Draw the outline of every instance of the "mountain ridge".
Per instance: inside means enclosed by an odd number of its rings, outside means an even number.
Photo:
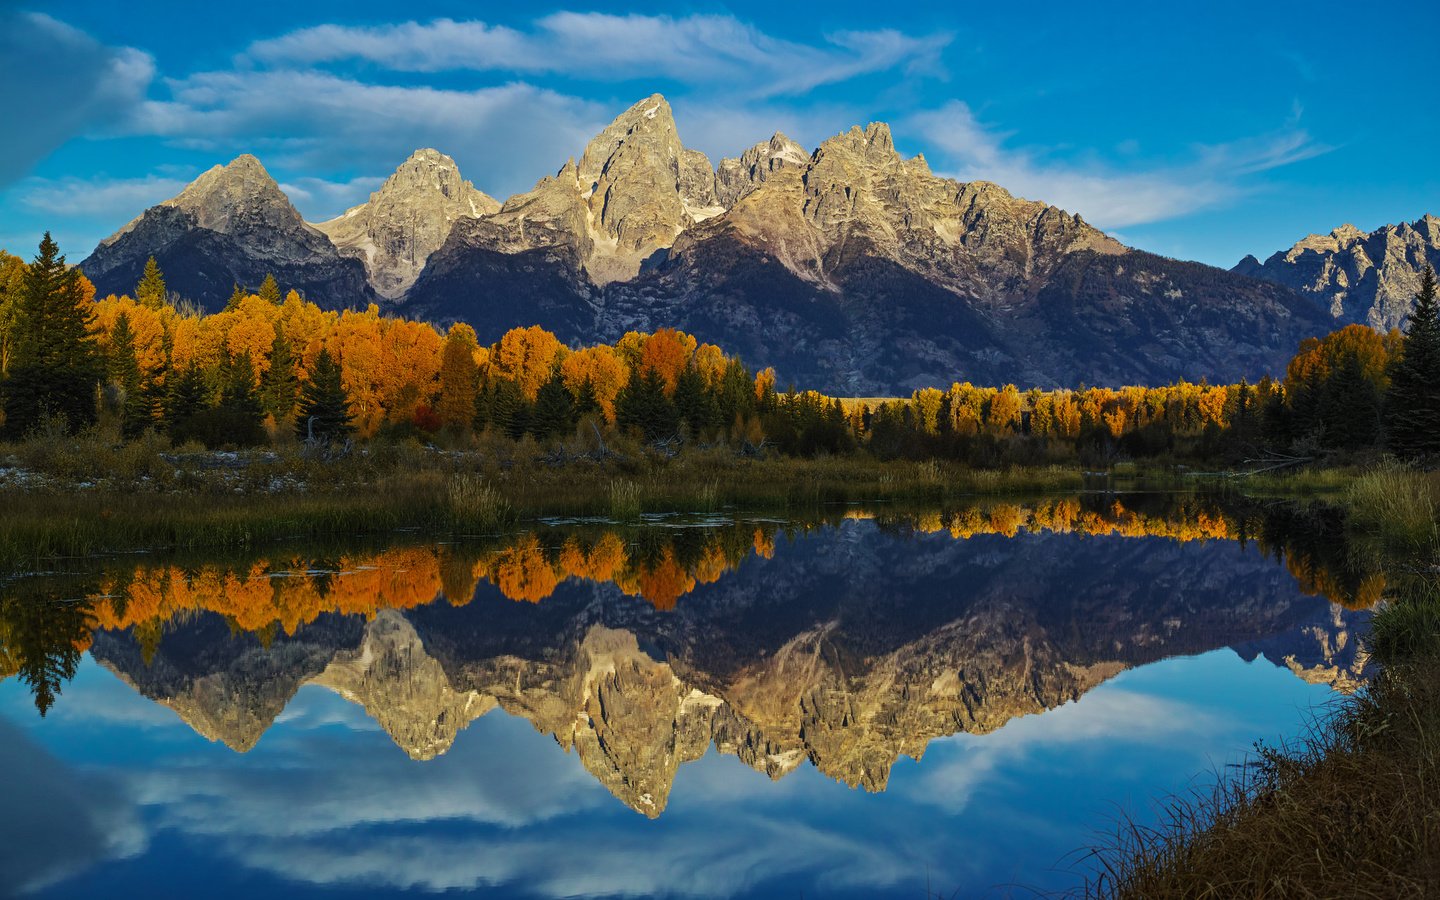
[[[194,257],[170,248],[229,241],[204,276],[223,284],[308,252],[313,270],[332,273],[332,283],[320,283],[298,263],[275,276],[328,308],[380,303],[388,310],[444,325],[463,320],[475,328],[483,344],[516,326],[542,325],[572,345],[673,326],[741,353],[754,366],[775,366],[783,378],[830,392],[877,394],[968,380],[1053,386],[1101,381],[1228,380],[1279,371],[1301,338],[1324,332],[1327,315],[1291,288],[1199,265],[1169,261],[1124,246],[1077,216],[985,181],[960,182],[933,174],[924,158],[898,154],[888,124],[855,126],[822,142],[811,154],[779,132],[713,167],[708,157],[681,142],[672,109],[659,93],[632,104],[571,159],[532,188],[498,203],[462,178],[452,158],[422,149],[406,160],[367,202],[316,226],[304,222],[252,156],[209,172],[105,241],[82,265],[101,294],[126,291],[150,254],[169,272]],[[225,183],[229,205],[196,201],[217,172],[237,169]],[[163,228],[142,226],[174,209],[186,214]],[[215,309],[219,283],[199,292],[203,304]],[[232,198],[234,183],[258,185],[253,196]]]

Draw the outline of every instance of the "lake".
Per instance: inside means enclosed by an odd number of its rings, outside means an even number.
[[[71,563],[0,586],[0,794],[5,797],[0,886],[28,896],[367,897],[463,890],[518,897],[835,897],[1016,896],[1075,887],[1120,813],[1153,822],[1156,800],[1203,787],[1260,741],[1282,742],[1368,675],[1360,637],[1383,580],[1354,566],[1337,542],[1338,519],[1284,504],[1239,504],[1196,496],[1088,494],[932,510],[853,507],[782,519],[733,512],[617,523],[551,519],[512,535],[442,542],[404,533],[390,541],[268,548],[242,555],[174,558],[157,553]]]

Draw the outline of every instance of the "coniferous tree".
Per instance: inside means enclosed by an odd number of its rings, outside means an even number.
[[[110,383],[120,392],[121,427],[123,436],[132,437],[140,433],[148,424],[148,402],[143,392],[142,379],[136,351],[134,333],[130,326],[128,314],[121,312],[111,333],[111,343],[107,361],[107,373]]]
[[[312,437],[318,441],[331,442],[344,439],[354,432],[353,419],[348,396],[343,386],[340,366],[329,353],[328,349],[323,349],[318,356],[309,377],[301,388],[298,413],[295,424],[295,433],[303,441]]]
[[[242,446],[253,446],[262,442],[264,435],[262,426],[265,410],[256,388],[253,362],[248,352],[229,358],[224,367],[219,407],[218,425],[215,443],[232,443]]]
[[[206,385],[204,372],[193,360],[177,372],[172,371],[166,391],[163,416],[166,432],[175,445],[200,437],[199,433],[203,424],[202,415],[209,407],[210,392]]]
[[[558,373],[544,383],[538,391],[533,413],[530,420],[530,431],[538,439],[543,440],[568,434],[575,426],[573,399]]]
[[[277,282],[273,275],[267,273],[258,291],[258,296],[263,300],[278,306],[281,302],[281,296],[279,287]]]
[[[1405,457],[1417,457],[1440,453],[1440,310],[1434,270],[1427,266],[1423,274],[1415,308],[1408,320],[1405,336],[1398,359],[1391,366],[1389,387],[1385,399],[1386,412],[1387,443],[1394,452]]]
[[[488,423],[514,439],[519,439],[528,430],[531,411],[530,405],[516,382],[507,378],[502,378],[496,381],[489,392],[487,413]]]
[[[680,417],[676,407],[665,394],[663,377],[653,368],[633,376],[619,395],[616,402],[617,422],[621,427],[638,429],[647,441],[661,440],[675,435],[679,432]]]
[[[277,323],[269,360],[269,367],[261,378],[260,399],[265,412],[273,416],[277,423],[288,421],[293,414],[300,387],[295,358],[290,343]]]
[[[1339,368],[1326,381],[1321,400],[1324,444],[1329,447],[1347,450],[1354,450],[1375,444],[1379,436],[1382,398],[1376,384],[1365,376],[1359,356],[1351,354],[1342,358]]]
[[[232,311],[239,308],[241,303],[247,295],[245,291],[237,283],[233,283],[232,293],[227,302],[224,311]]]
[[[46,415],[62,415],[72,430],[92,423],[96,416],[96,389],[103,372],[103,362],[88,331],[89,318],[78,270],[69,268],[48,231],[39,245],[39,252],[27,269],[21,282],[12,339],[14,346],[8,375],[2,386],[6,418],[3,433],[17,438],[35,426]]]
[[[147,260],[142,277],[136,288],[136,301],[142,305],[154,309],[161,309],[167,303],[167,288],[161,271],[154,257],[150,256]]]

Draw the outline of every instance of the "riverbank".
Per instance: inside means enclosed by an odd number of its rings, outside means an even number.
[[[1080,490],[1087,482],[1083,470],[1056,466],[984,470],[936,462],[886,462],[864,455],[803,459],[773,456],[754,458],[723,449],[691,450],[675,455],[635,452],[560,459],[525,452],[446,452],[409,445],[374,445],[333,460],[313,459],[295,451],[241,453],[181,452],[140,442],[116,446],[99,442],[89,446],[69,444],[45,452],[31,445],[0,453],[0,499],[7,513],[0,521],[0,572],[36,568],[49,559],[157,548],[184,550],[246,547],[277,539],[389,533],[398,530],[477,534],[498,531],[535,517],[565,515],[608,516],[624,522],[648,513],[738,510],[779,513],[840,503],[941,502],[954,497],[1015,495]]]
[[[1212,791],[1175,799],[1162,808],[1158,826],[1125,825],[1094,859],[1097,874],[1083,894],[1094,898],[1247,897],[1430,897],[1440,895],[1440,524],[1436,524],[1440,498],[1435,475],[1391,467],[1378,469],[1354,479],[1336,498],[1345,509],[1352,554],[1380,562],[1387,576],[1386,601],[1374,614],[1366,643],[1381,671],[1366,690],[1339,703],[1303,740],[1282,748],[1259,747],[1248,765],[1222,778]]]

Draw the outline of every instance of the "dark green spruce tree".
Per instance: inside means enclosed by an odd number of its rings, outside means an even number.
[[[154,309],[161,309],[167,303],[167,287],[162,274],[154,257],[150,256],[147,261],[141,279],[137,285],[135,295],[137,302],[144,306]]]
[[[163,419],[166,433],[174,444],[178,445],[190,440],[201,440],[206,426],[206,414],[210,407],[211,392],[206,383],[205,374],[193,360],[183,368],[172,372],[168,380],[163,409]]]
[[[663,378],[652,368],[641,374],[633,374],[626,386],[617,397],[616,406],[617,423],[623,428],[639,429],[646,441],[658,441],[678,435],[680,424],[680,415],[673,402],[665,395]]]
[[[1387,442],[1392,451],[1402,457],[1415,458],[1440,454],[1440,311],[1434,269],[1427,266],[1423,273],[1415,308],[1409,317],[1400,354],[1391,367],[1389,387],[1385,399]]]
[[[574,429],[576,422],[574,406],[572,398],[561,377],[557,373],[543,384],[538,391],[533,413],[530,420],[530,431],[539,441],[559,437],[566,437]]]
[[[295,433],[302,442],[311,438],[319,442],[331,442],[343,440],[353,433],[353,418],[348,397],[342,382],[340,366],[325,348],[318,356],[309,377],[301,388],[298,413],[295,424]]]
[[[257,295],[262,299],[270,303],[277,305],[281,304],[281,296],[279,286],[273,274],[267,274],[262,282]]]
[[[498,431],[518,440],[528,431],[532,407],[517,383],[509,378],[501,378],[496,381],[488,393],[486,415],[487,423]]]
[[[6,415],[3,434],[14,439],[22,436],[47,416],[62,416],[71,431],[94,423],[96,416],[96,391],[104,370],[103,361],[88,331],[89,316],[78,271],[69,267],[48,231],[39,245],[39,252],[25,272],[21,285],[12,333],[13,349],[7,378],[0,385]]]
[[[281,328],[277,326],[271,349],[268,368],[262,377],[260,387],[260,399],[265,411],[274,417],[277,423],[288,422],[293,415],[299,390],[299,381],[294,353]]]
[[[107,376],[112,387],[118,395],[122,434],[126,437],[133,437],[141,433],[149,423],[149,403],[143,388],[143,382],[135,345],[135,339],[128,314],[121,312],[111,333],[110,349],[107,358]]]
[[[212,441],[217,444],[234,444],[240,446],[254,446],[264,442],[265,435],[262,423],[266,413],[257,390],[253,363],[248,352],[226,359],[223,369],[218,416],[217,434]]]

